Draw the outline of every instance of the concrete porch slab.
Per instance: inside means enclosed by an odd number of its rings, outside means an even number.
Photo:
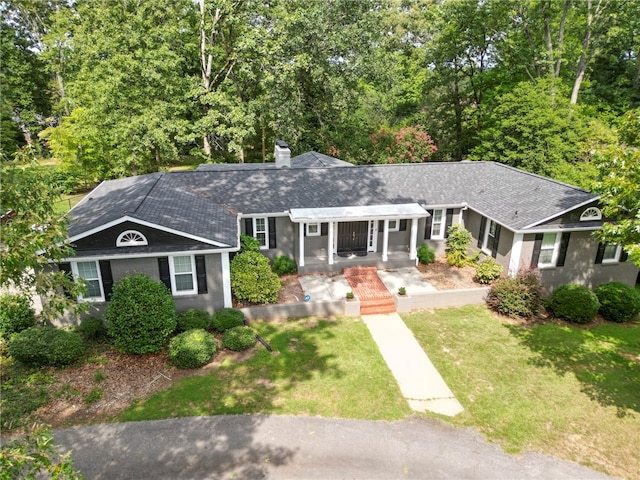
[[[402,268],[379,270],[378,275],[389,291],[393,293],[397,293],[400,287],[405,287],[406,291],[408,295],[413,295],[429,292],[438,291],[432,285],[424,281],[422,274],[416,267],[405,267]]]
[[[303,275],[299,277],[300,284],[305,294],[311,296],[310,301],[328,301],[343,300],[346,298],[346,294],[352,290],[350,286],[343,275],[312,274],[308,275]]]

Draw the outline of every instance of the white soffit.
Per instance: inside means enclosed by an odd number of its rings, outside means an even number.
[[[317,221],[332,220],[362,220],[392,218],[414,218],[427,217],[428,214],[425,209],[416,203],[407,204],[358,206],[316,208],[290,209],[290,217],[293,222]]]

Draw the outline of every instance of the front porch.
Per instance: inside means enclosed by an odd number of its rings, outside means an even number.
[[[411,259],[409,253],[405,251],[389,251],[387,254],[387,260],[383,261],[383,254],[379,252],[369,252],[364,255],[352,254],[348,256],[333,255],[333,263],[330,265],[326,250],[322,250],[312,257],[310,256],[305,258],[304,266],[298,266],[298,274],[342,272],[346,268],[353,267],[374,266],[381,270],[386,269],[392,269],[416,266],[416,259]]]

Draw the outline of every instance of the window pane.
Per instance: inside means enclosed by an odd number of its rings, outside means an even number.
[[[193,284],[193,276],[190,274],[181,274],[175,276],[176,291],[186,291],[194,289]]]
[[[99,280],[85,280],[85,282],[87,289],[87,293],[86,297],[89,298],[100,297],[102,296],[100,286]]]
[[[388,225],[389,229],[397,229],[397,220],[389,220],[389,221]]]
[[[441,224],[437,223],[439,224],[434,223],[432,226],[432,236],[439,236],[441,231]]]
[[[494,221],[490,221],[489,230],[489,234],[491,237],[495,237],[496,229],[497,229],[497,225]]]
[[[617,245],[613,244],[615,245],[606,245],[605,247],[603,256],[603,260],[612,260],[616,259],[617,247],[618,249]]]
[[[87,279],[98,279],[98,274],[96,264],[95,262],[77,262],[78,275],[82,278]]]
[[[539,265],[547,265],[552,263],[553,253],[553,249],[549,250],[541,250],[539,258]]]
[[[314,234],[318,232],[318,224],[316,223],[312,223],[308,224],[308,231],[310,234]]]
[[[256,232],[265,232],[265,219],[263,218],[256,218],[255,220],[256,228]]]
[[[434,223],[438,223],[441,222],[442,218],[442,210],[435,210],[433,214],[433,221]]]
[[[191,256],[181,256],[179,257],[173,257],[174,269],[175,273],[192,273]]]
[[[556,234],[554,233],[547,233],[543,235],[542,244],[542,249],[553,249],[555,246],[556,238]]]
[[[258,240],[260,244],[260,246],[266,246],[266,235],[263,231],[263,233],[257,233],[256,237]]]

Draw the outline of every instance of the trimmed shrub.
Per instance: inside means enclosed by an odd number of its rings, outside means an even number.
[[[451,266],[462,267],[466,265],[468,260],[467,251],[468,251],[468,247],[472,240],[472,234],[461,225],[459,224],[455,224],[448,228],[448,235],[445,248],[447,261]]]
[[[261,304],[266,303],[277,303],[277,294],[281,287],[280,281],[277,275],[272,271],[268,258],[256,251],[243,251],[234,256],[230,266],[231,284],[234,295],[239,302],[245,302]]]
[[[176,329],[175,303],[169,291],[163,283],[154,280],[139,273],[125,277],[114,284],[111,300],[104,316],[107,327],[108,333],[117,349],[125,353],[143,354],[157,352],[165,346],[169,336]]]
[[[418,247],[417,252],[417,258],[421,264],[427,264],[435,262],[435,249],[433,249],[427,244],[423,244]]]
[[[272,269],[278,276],[289,274],[297,272],[297,266],[295,261],[286,255],[280,255],[275,258],[273,262]]]
[[[588,323],[594,319],[600,307],[600,303],[596,295],[585,286],[574,284],[569,284],[561,286],[554,290],[548,303],[548,307],[556,317],[561,318],[576,323]]]
[[[238,326],[225,331],[222,339],[224,347],[236,351],[240,351],[248,349],[256,343],[256,333],[250,326]]]
[[[260,243],[258,239],[254,237],[245,234],[241,234],[240,239],[241,248],[241,252],[252,251],[259,252],[260,248]]]
[[[172,364],[179,368],[187,369],[192,368],[198,368],[210,362],[217,349],[215,336],[203,329],[192,329],[175,336],[170,342],[168,352],[169,358]]]
[[[640,311],[640,291],[620,282],[611,282],[600,285],[594,292],[600,303],[599,312],[605,319],[620,323],[632,320]]]
[[[505,315],[515,318],[528,318],[536,314],[542,305],[542,287],[539,275],[536,270],[523,270],[514,278],[509,277],[500,279],[491,287],[487,295],[486,300],[487,305],[493,310]]]
[[[498,279],[501,275],[503,271],[503,267],[496,262],[492,257],[488,257],[476,266],[476,271],[475,278],[478,283],[483,284],[489,284]]]
[[[222,333],[231,328],[243,325],[244,315],[240,310],[232,308],[224,308],[213,315],[213,326],[217,331]]]
[[[31,327],[12,336],[8,345],[8,351],[13,358],[26,365],[35,367],[48,366],[63,366],[71,364],[81,358],[85,351],[83,338],[77,333],[46,326],[44,327]]]
[[[187,309],[177,315],[177,331],[182,332],[194,329],[204,329],[206,330],[210,328],[212,323],[212,317],[207,311],[196,309]]]
[[[24,296],[8,294],[5,294],[0,297],[0,335],[8,338],[11,334],[20,332],[28,328],[35,326],[36,320],[34,311],[31,307],[29,298]]]
[[[75,330],[82,335],[86,339],[92,341],[99,341],[106,337],[107,333],[107,329],[104,323],[101,319],[94,317],[87,317],[81,321],[80,325]]]

